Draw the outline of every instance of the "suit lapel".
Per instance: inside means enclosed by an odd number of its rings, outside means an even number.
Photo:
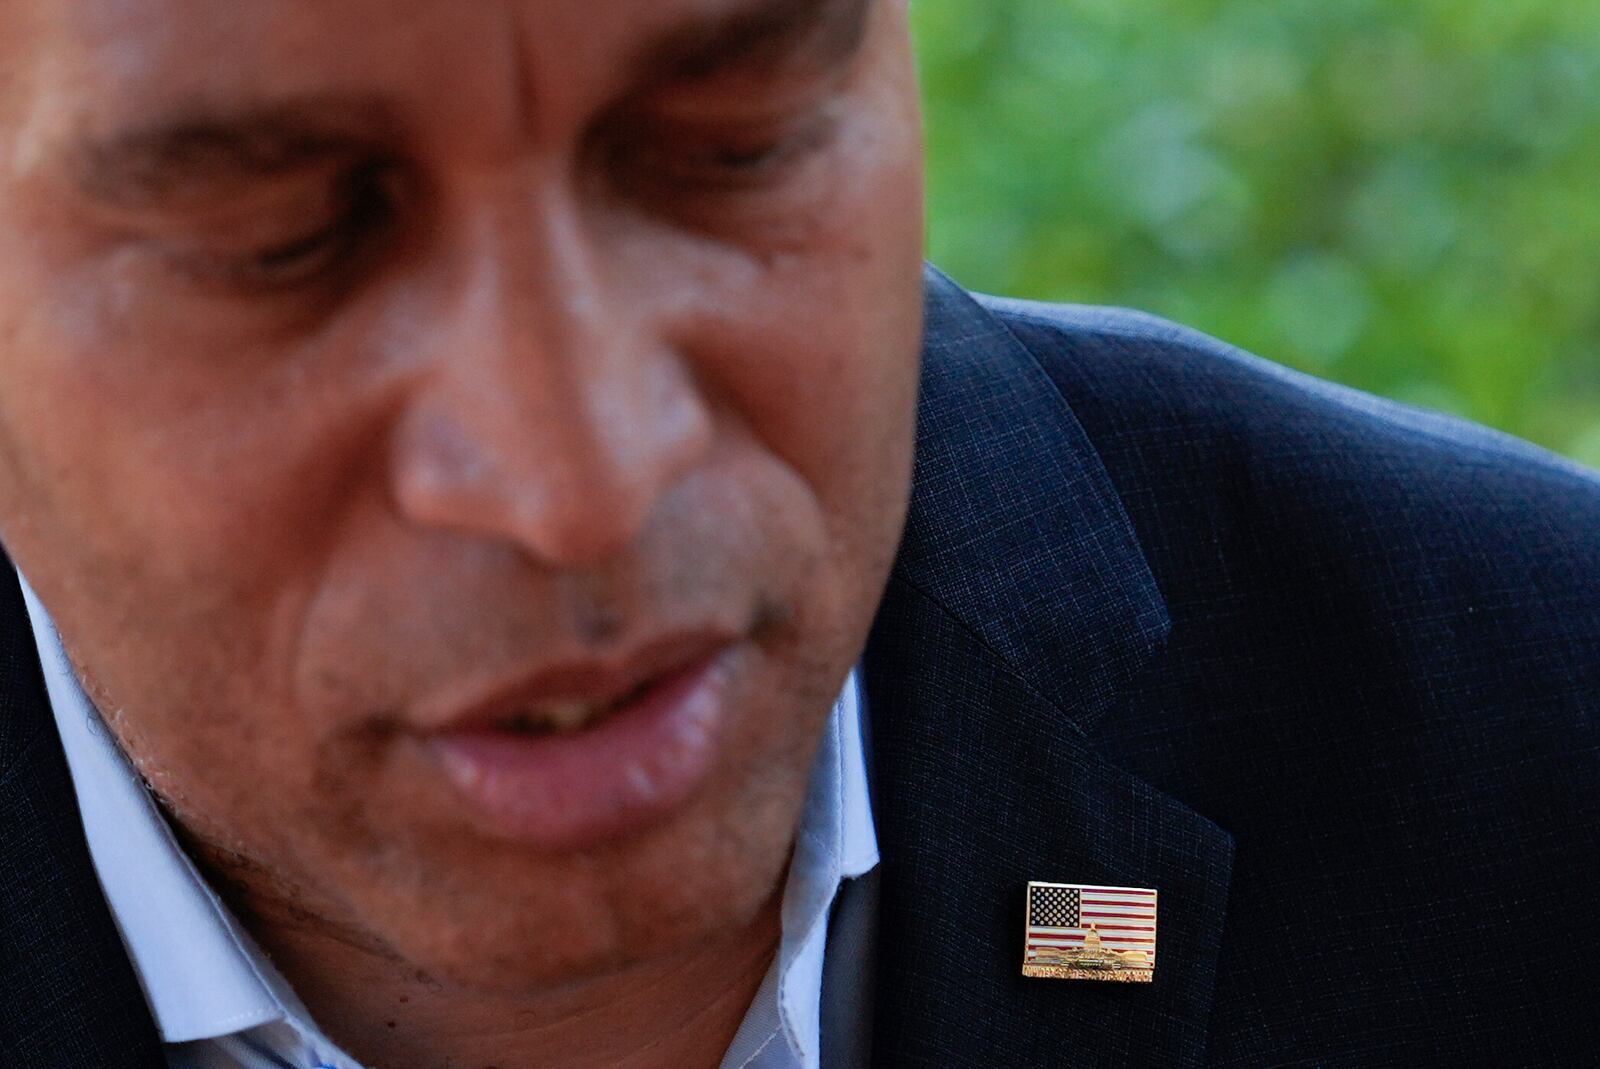
[[[875,803],[883,862],[874,1051],[884,1065],[1197,1065],[1203,1055],[1232,857],[1232,839],[1209,821],[1098,756],[1092,744],[1094,727],[1114,710],[1126,685],[1162,648],[1168,624],[1165,609],[1119,500],[1094,450],[1045,373],[1004,327],[949,281],[932,274],[916,476],[906,537],[865,658],[865,685],[875,753]],[[1161,892],[1156,982],[1148,985],[1025,979],[1021,976],[1024,888],[1029,879],[1155,887]]]
[[[895,577],[931,596],[1042,694],[1071,694],[1073,723],[1088,733],[1118,698],[1124,686],[1164,643],[1171,623],[1123,505],[1096,451],[1047,373],[1005,327],[955,284],[929,269],[927,322],[912,496],[905,535],[894,568]]]
[[[882,860],[875,1064],[922,1065],[1087,1066],[1105,1064],[1183,1066],[1201,1063],[1231,867],[1232,839],[1204,818],[1100,758],[1053,702],[1046,701],[941,608],[896,582],[869,650],[865,683],[876,737],[878,822]],[[1023,979],[1024,888],[1029,879],[1153,887],[1160,891],[1159,944],[1153,984]]]
[[[166,1064],[145,1000],[101,893],[87,849],[65,759],[47,706],[37,655],[19,587],[3,554],[0,565],[7,577],[0,585],[0,993],[0,1063],[17,1065],[159,1069]]]

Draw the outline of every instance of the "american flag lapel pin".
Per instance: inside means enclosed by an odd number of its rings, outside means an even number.
[[[1154,889],[1031,882],[1027,885],[1025,946],[1023,975],[1029,977],[1099,980],[1125,982],[1149,982],[1153,979],[1157,929],[1157,893]]]

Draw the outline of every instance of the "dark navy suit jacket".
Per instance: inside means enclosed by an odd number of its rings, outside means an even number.
[[[860,1005],[875,1066],[1566,1066],[1600,1064],[1600,1012],[1595,1011],[1597,858],[1600,854],[1600,479],[1514,440],[1287,373],[1185,329],[1135,313],[975,299],[932,272],[913,502],[905,538],[864,658],[881,865],[866,952],[829,958],[830,1029]],[[19,594],[6,583],[0,611],[0,1065],[157,1067],[156,1036],[92,875]],[[1027,979],[1020,974],[1026,881],[1136,885],[1161,891],[1156,979],[1146,985]]]

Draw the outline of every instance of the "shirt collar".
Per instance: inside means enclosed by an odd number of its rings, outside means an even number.
[[[814,763],[781,907],[782,929],[778,954],[723,1062],[721,1069],[766,1069],[771,1065],[790,1069],[816,1069],[820,1061],[821,990],[829,913],[843,881],[869,873],[880,860],[870,801],[863,732],[864,702],[857,670],[850,675],[828,721]]]
[[[23,577],[22,586],[51,705],[63,745],[96,873],[164,1042],[174,1043],[213,1039],[280,1022],[318,1050],[330,1048],[295,995],[181,849],[153,799],[82,689],[48,613]],[[723,1063],[729,1069],[777,1064],[812,1069],[819,1063],[822,968],[829,912],[843,880],[862,875],[878,865],[879,855],[869,793],[859,672],[851,672],[827,722],[814,763],[782,902],[780,950]]]
[[[85,694],[67,658],[51,619],[24,577],[21,585],[39,653],[49,700],[64,749],[96,873],[163,1040],[170,1043],[225,1035],[282,1018],[286,1012],[256,964],[261,958],[242,929],[181,849],[153,800]]]

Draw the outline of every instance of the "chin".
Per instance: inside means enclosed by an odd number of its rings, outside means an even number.
[[[394,957],[435,983],[509,997],[539,994],[599,981],[707,951],[747,930],[763,913],[763,907],[779,893],[784,866],[782,858],[770,874],[750,872],[729,880],[700,879],[682,889],[693,895],[668,895],[661,903],[673,909],[670,916],[638,912],[624,905],[611,917],[593,916],[584,923],[594,927],[579,930],[572,922],[540,923],[538,918],[509,915],[485,922],[484,916],[463,916],[412,934]],[[509,904],[502,902],[491,908],[506,910]]]
[[[710,789],[673,822],[598,850],[559,858],[537,857],[499,843],[456,841],[426,866],[435,874],[367,871],[359,877],[362,928],[385,947],[387,956],[441,984],[509,996],[533,994],[601,980],[708,950],[744,934],[777,905],[809,776],[812,744],[778,762],[750,760],[732,785]],[[433,854],[425,843],[413,847]]]

